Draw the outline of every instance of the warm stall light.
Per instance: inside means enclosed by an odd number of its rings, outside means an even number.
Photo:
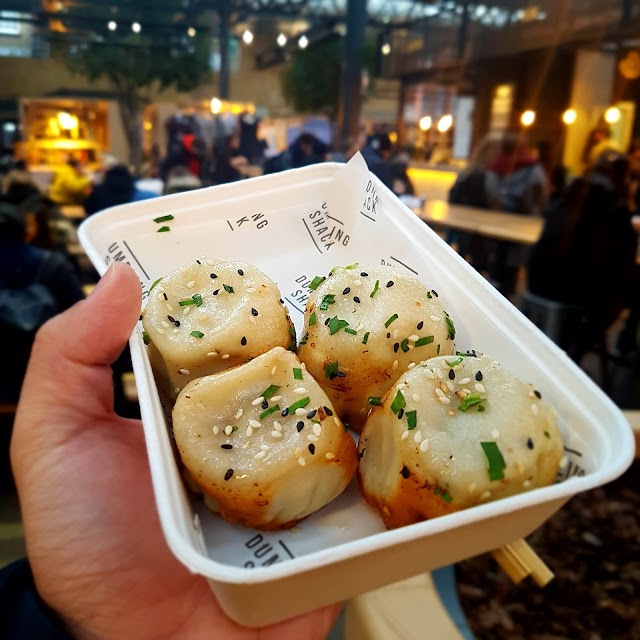
[[[246,45],[250,45],[253,41],[254,40],[254,36],[252,32],[248,29],[247,29],[243,32],[242,36],[242,40]]]
[[[453,118],[451,114],[446,114],[441,117],[438,122],[437,128],[440,133],[444,133],[448,131],[452,127],[453,123]]]
[[[382,55],[386,56],[390,54],[391,52],[391,45],[388,43],[386,43],[382,45],[381,50]]]
[[[301,49],[305,49],[308,46],[309,42],[308,38],[304,35],[302,35],[298,40],[298,45]]]
[[[211,101],[210,106],[211,112],[214,114],[219,114],[222,109],[222,101],[214,96]]]
[[[398,139],[398,137],[397,132],[393,131],[391,131],[388,135],[389,140],[391,143],[392,144],[396,144]]]
[[[277,43],[280,47],[284,47],[285,46],[287,42],[287,38],[284,33],[280,33],[277,38]]]
[[[614,124],[620,121],[621,116],[621,112],[619,108],[615,106],[611,106],[605,111],[604,116],[605,121],[609,124]]]
[[[152,123],[149,121],[144,121],[143,126],[144,130],[147,131],[151,131],[153,127]]]
[[[565,125],[570,125],[576,122],[577,117],[577,113],[575,109],[570,108],[565,111],[562,115],[562,120]]]
[[[72,130],[78,127],[78,118],[75,116],[66,112],[61,111],[57,113],[57,120],[59,125],[62,130]]]
[[[135,33],[140,33],[141,29],[141,26],[139,22],[133,22],[131,26],[132,31]]]
[[[430,129],[432,125],[432,118],[429,116],[425,116],[421,118],[419,122],[419,126],[422,131],[426,131]]]
[[[531,110],[525,110],[522,114],[520,119],[521,123],[524,127],[528,127],[532,125],[535,121],[536,115],[535,111]]]
[[[115,31],[117,28],[117,24],[115,21],[111,20],[110,19],[107,26],[110,31]]]
[[[193,27],[189,27],[187,30],[187,35],[190,37],[195,37],[196,33],[196,29]]]

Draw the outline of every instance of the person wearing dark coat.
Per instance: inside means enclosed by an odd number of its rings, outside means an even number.
[[[102,183],[95,186],[83,206],[88,216],[108,208],[119,205],[157,197],[154,192],[136,189],[135,180],[125,165],[120,164],[112,167],[106,172]]]

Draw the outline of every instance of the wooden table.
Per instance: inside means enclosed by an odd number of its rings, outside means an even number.
[[[542,218],[530,216],[512,214],[458,205],[454,205],[442,200],[433,200],[425,202],[422,210],[416,210],[417,215],[429,225],[446,227],[502,240],[510,241],[526,245],[534,244],[540,237],[544,223]]]

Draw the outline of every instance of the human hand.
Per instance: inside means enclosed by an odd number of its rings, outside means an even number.
[[[227,640],[324,638],[339,611],[336,605],[262,629],[246,629],[225,616],[204,578],[190,574],[169,551],[162,533],[155,505],[141,422],[122,418],[114,414],[111,364],[121,352],[138,319],[141,301],[140,283],[131,268],[117,263],[110,268],[89,298],[48,322],[37,335],[16,418],[11,449],[12,462],[21,505],[28,554],[39,594],[58,614],[76,638],[168,638],[223,638]]]

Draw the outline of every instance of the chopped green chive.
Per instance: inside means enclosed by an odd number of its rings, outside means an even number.
[[[275,392],[280,388],[280,387],[276,385],[272,385],[259,395],[266,400],[276,393]]]
[[[174,216],[170,214],[167,215],[155,218],[152,220],[156,223],[160,223],[169,221],[174,219]]]
[[[478,407],[477,411],[480,412],[484,412],[485,410],[485,406],[483,404],[479,404]]]
[[[330,335],[334,335],[336,333],[341,329],[346,327],[350,324],[347,321],[339,319],[335,316],[331,318],[328,324],[328,327],[330,331]]]
[[[353,335],[357,335],[357,331],[351,328],[347,327],[345,328],[345,332],[350,334]]]
[[[482,398],[479,394],[475,393],[471,393],[463,399],[458,408],[461,411],[466,411],[473,406],[478,405],[482,406],[481,403],[485,401],[485,398]],[[484,408],[481,410],[484,411]],[[477,409],[480,410],[480,408]]]
[[[195,330],[191,332],[190,335],[197,338],[203,338],[205,334],[199,331]]]
[[[359,263],[356,263],[343,267],[348,270],[352,270],[357,268],[359,267]],[[334,266],[331,270],[331,274],[335,274],[338,269],[342,268],[342,267],[338,265],[339,266]]]
[[[300,345],[304,345],[307,344],[309,334],[307,331],[302,338],[300,342]]]
[[[196,293],[189,299],[179,301],[179,306],[202,306],[203,302],[201,295],[202,294]]]
[[[391,409],[394,414],[396,414],[402,409],[406,406],[406,402],[404,396],[400,390],[398,390],[396,395],[391,405]]]
[[[394,313],[385,323],[385,328],[388,328],[397,318],[398,320],[398,314]]]
[[[434,341],[434,337],[432,334],[431,336],[427,336],[420,338],[415,342],[414,346],[417,347],[423,346],[431,343]]]
[[[480,442],[489,464],[488,471],[490,481],[500,480],[504,478],[504,471],[506,468],[506,464],[496,442]]]
[[[145,345],[148,345],[151,341],[150,337],[147,331],[143,330],[142,335],[143,341]]]
[[[261,421],[262,420],[270,415],[275,412],[280,410],[280,408],[279,404],[277,404],[270,407],[261,413],[259,417]]]
[[[324,282],[326,278],[321,276],[318,276],[314,277],[309,286],[310,289],[313,290],[317,289],[318,286]]]
[[[428,291],[427,294],[428,299],[432,299],[433,296],[432,295],[430,291]]]
[[[289,332],[291,336],[295,339],[296,337],[296,331],[294,326],[290,326],[289,328]]]
[[[362,342],[362,344],[367,344],[370,333],[371,332],[366,332],[364,335]]]
[[[372,396],[368,398],[368,404],[375,406],[381,406],[382,404],[381,398]]]
[[[328,294],[324,296],[322,300],[319,308],[323,311],[327,311],[330,305],[335,303],[335,294]]]
[[[370,299],[371,297],[372,299],[379,289],[379,280],[376,280],[376,282],[372,291],[370,295]]]
[[[158,234],[159,233],[168,232],[170,231],[170,227],[168,226],[163,226],[157,229]]]
[[[449,316],[450,315],[446,314],[445,317],[448,329],[448,336],[450,339],[454,339],[456,334],[456,330],[453,322]]]
[[[339,362],[335,361],[325,365],[325,378],[331,378],[335,376],[335,375],[338,371],[338,363]]]
[[[408,426],[408,430],[412,430],[416,428],[417,424],[417,410],[407,411],[406,414],[407,422]]]
[[[452,501],[452,497],[451,496],[446,489],[442,489],[438,487],[436,487],[434,491],[435,495],[439,495],[446,503],[450,503]]]
[[[150,293],[155,287],[163,278],[161,277],[157,279],[152,283],[152,284],[149,290]]]
[[[288,414],[290,415],[294,413],[297,409],[306,407],[310,403],[310,399],[308,396],[298,400],[288,407]]]
[[[312,312],[309,318],[309,326],[312,326],[316,324],[317,320],[316,313],[314,312],[316,311]]]
[[[406,338],[401,342],[400,346],[403,352],[406,353],[409,351],[409,342],[408,338]]]
[[[302,368],[293,368],[293,375],[294,379],[299,380],[303,380]]]
[[[464,358],[460,357],[455,360],[451,362],[445,360],[445,363],[449,366],[453,368],[454,367],[461,363],[464,360],[462,359]]]
[[[203,303],[202,297],[201,294],[197,293],[192,296],[192,298],[198,307],[202,305]]]
[[[224,290],[228,293],[234,293],[234,290],[232,286],[225,284],[223,284],[223,286]]]

